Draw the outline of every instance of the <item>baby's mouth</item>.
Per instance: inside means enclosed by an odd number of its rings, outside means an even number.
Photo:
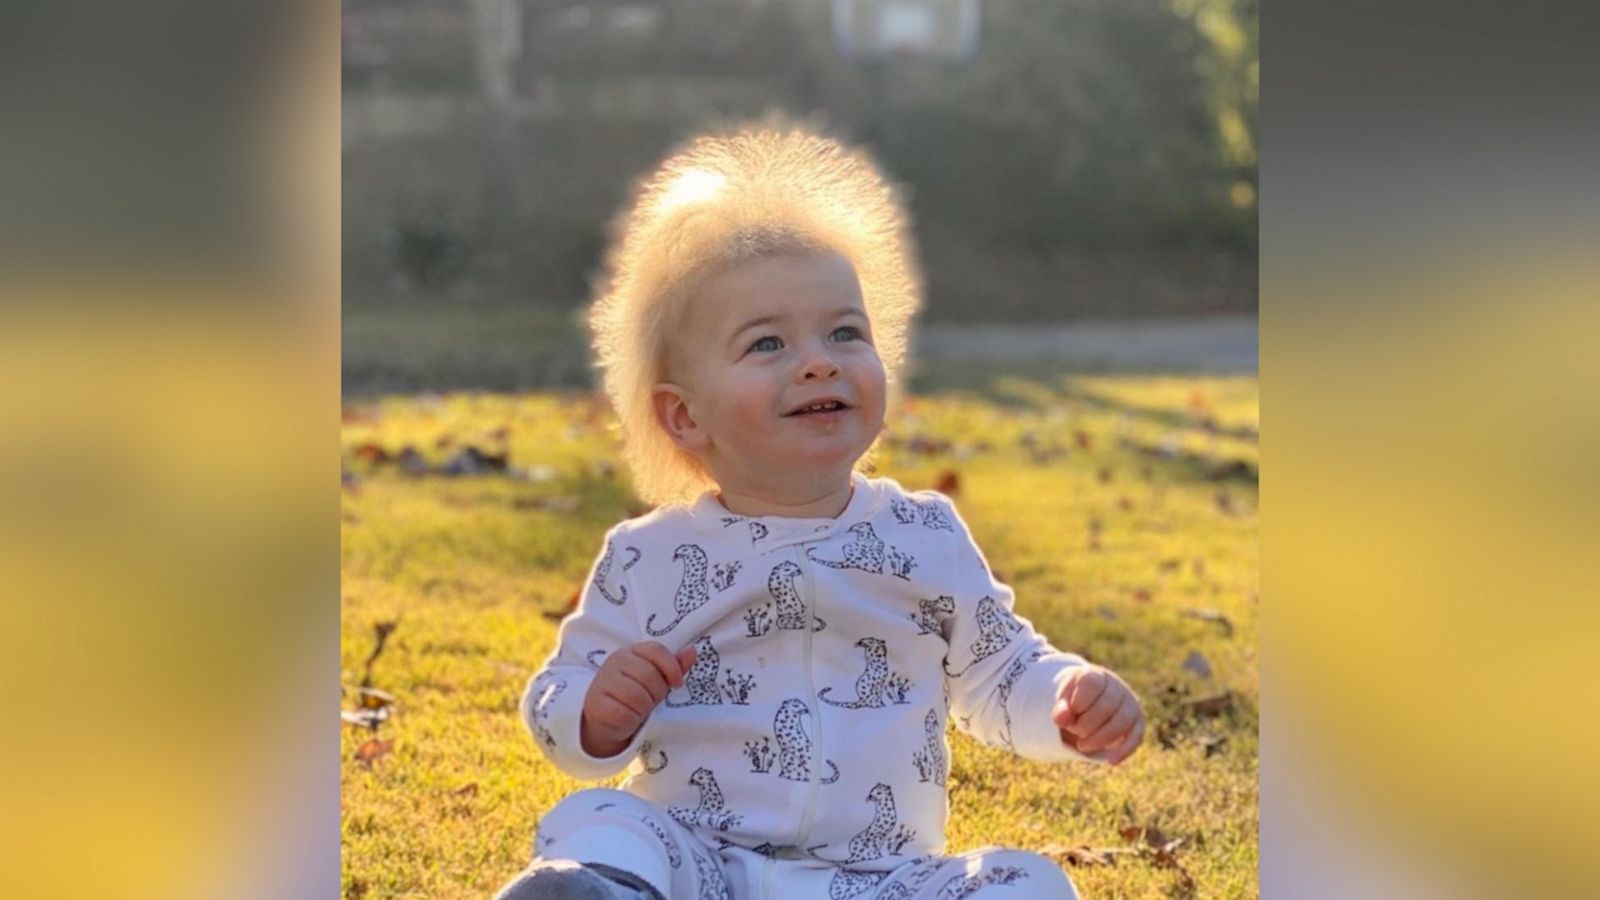
[[[852,408],[850,404],[835,398],[815,402],[797,408],[785,414],[785,417],[803,416],[839,412]]]

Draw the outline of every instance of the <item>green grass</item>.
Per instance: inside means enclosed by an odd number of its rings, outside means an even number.
[[[1117,669],[1143,697],[1152,723],[1143,749],[1120,768],[1035,764],[983,746],[952,729],[950,852],[998,843],[1027,849],[1135,847],[1121,829],[1145,826],[1182,840],[1168,864],[1153,853],[1118,855],[1115,865],[1068,867],[1085,897],[1257,897],[1257,384],[1254,378],[1039,377],[976,380],[963,389],[914,396],[893,421],[876,469],[913,489],[932,486],[947,472],[959,473],[958,505],[997,572],[1017,589],[1018,609],[1058,645]],[[542,394],[385,398],[349,408],[344,433],[347,468],[361,480],[344,494],[342,651],[346,706],[351,708],[378,621],[399,622],[372,670],[373,684],[397,697],[398,711],[377,731],[394,749],[365,767],[355,757],[368,732],[347,726],[342,740],[344,895],[389,898],[483,898],[527,862],[535,821],[564,795],[583,786],[546,763],[517,717],[524,682],[553,648],[558,614],[586,573],[607,526],[639,510],[615,461],[617,444],[606,414],[586,395]],[[464,444],[504,452],[531,477],[413,478],[356,460],[355,449],[370,442],[395,452],[409,443],[438,463]],[[1220,716],[1184,715],[1182,701],[1227,691],[1235,700]],[[1183,661],[1196,651],[1210,664],[1209,679],[1185,670]],[[1191,615],[1192,610],[1220,613],[1233,628]],[[1091,549],[1092,521],[1100,522],[1098,549]],[[1172,748],[1156,740],[1164,721]]]

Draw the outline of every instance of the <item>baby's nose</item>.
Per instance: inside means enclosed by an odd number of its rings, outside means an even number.
[[[801,369],[799,375],[801,381],[821,380],[837,377],[839,373],[839,369],[832,359],[825,354],[818,354],[811,357]]]

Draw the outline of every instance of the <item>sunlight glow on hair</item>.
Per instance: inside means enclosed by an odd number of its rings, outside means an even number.
[[[761,122],[702,134],[679,147],[637,184],[630,203],[615,221],[607,253],[605,276],[589,313],[595,351],[607,394],[621,421],[624,451],[638,496],[652,505],[691,500],[714,483],[693,458],[679,449],[655,422],[649,393],[661,374],[667,340],[683,306],[691,301],[696,281],[729,265],[777,255],[828,250],[841,254],[855,269],[878,351],[894,391],[906,354],[909,324],[920,303],[922,285],[908,219],[897,190],[864,151],[847,147],[789,119],[769,118]]]

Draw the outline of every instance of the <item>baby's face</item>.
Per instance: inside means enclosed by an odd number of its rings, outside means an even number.
[[[876,350],[854,269],[842,256],[827,255],[770,257],[738,265],[709,279],[695,297],[677,344],[681,384],[692,416],[706,442],[696,453],[725,488],[731,479],[748,488],[776,477],[792,483],[807,478],[847,479],[850,471],[880,433],[885,412],[886,372]]]

